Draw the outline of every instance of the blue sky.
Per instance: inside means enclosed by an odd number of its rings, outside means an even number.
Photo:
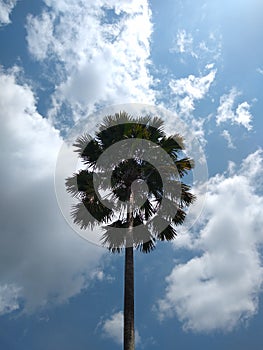
[[[0,348],[6,350],[43,349],[121,349],[123,255],[111,255],[104,249],[80,238],[67,223],[60,210],[55,196],[54,177],[57,158],[65,136],[72,127],[99,109],[119,103],[142,103],[165,107],[186,123],[204,149],[209,174],[204,209],[193,227],[180,233],[175,243],[158,245],[156,250],[149,255],[135,254],[137,349],[197,349],[212,347],[216,349],[262,349],[261,327],[263,319],[262,283],[263,203],[262,101],[263,75],[263,4],[261,0],[195,1],[97,0],[90,2],[79,0],[54,0],[32,1],[0,0],[0,64],[1,174],[0,295]]]

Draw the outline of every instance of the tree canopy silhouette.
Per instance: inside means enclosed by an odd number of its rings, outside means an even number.
[[[176,226],[183,224],[186,216],[186,209],[194,202],[195,197],[191,192],[190,186],[182,182],[182,178],[192,169],[194,165],[191,159],[183,155],[184,145],[183,139],[179,134],[167,136],[164,131],[164,123],[161,118],[148,116],[135,118],[122,111],[112,116],[106,116],[93,137],[85,133],[77,139],[74,145],[86,168],[66,179],[67,192],[80,200],[72,209],[72,219],[83,229],[93,229],[97,224],[103,228],[101,243],[114,253],[118,253],[125,249],[124,321],[124,350],[134,350],[134,280],[133,249],[137,249],[147,254],[156,247],[157,241],[169,241],[175,239],[177,234]]]

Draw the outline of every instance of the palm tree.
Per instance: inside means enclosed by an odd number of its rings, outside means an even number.
[[[125,112],[121,112],[111,116],[106,116],[98,128],[94,138],[86,134],[79,137],[73,145],[87,168],[66,179],[67,191],[73,196],[79,199],[79,203],[73,206],[72,215],[74,222],[84,229],[92,229],[99,224],[103,229],[101,241],[111,252],[118,253],[125,249],[124,309],[124,350],[134,350],[135,344],[134,319],[134,262],[133,253],[135,248],[144,253],[150,253],[155,247],[157,241],[171,241],[177,236],[176,226],[182,224],[186,216],[186,208],[194,201],[195,197],[190,191],[190,187],[181,181],[182,177],[193,168],[192,160],[183,156],[183,138],[179,135],[167,136],[163,130],[164,122],[158,117],[132,117]]]

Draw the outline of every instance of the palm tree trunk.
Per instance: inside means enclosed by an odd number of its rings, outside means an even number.
[[[133,206],[133,194],[131,190],[130,199],[130,206],[128,216],[129,227],[128,231],[128,235],[126,243],[125,254],[125,266],[124,289],[124,350],[134,350],[135,346],[134,318],[134,269],[133,246],[133,239],[132,235],[133,225],[133,216],[132,212]]]
[[[125,276],[124,299],[124,350],[134,350],[135,346],[134,322],[134,270],[133,251],[133,247],[125,247]]]

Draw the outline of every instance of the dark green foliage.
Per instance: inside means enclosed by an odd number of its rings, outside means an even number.
[[[176,235],[175,226],[183,223],[186,216],[186,208],[194,201],[195,197],[190,191],[190,187],[182,182],[181,178],[193,168],[193,160],[182,156],[184,147],[183,140],[180,135],[166,136],[163,130],[163,121],[157,117],[153,118],[147,117],[133,118],[123,111],[112,116],[106,116],[97,131],[94,138],[86,134],[78,138],[75,143],[76,150],[86,166],[86,170],[82,170],[66,180],[67,191],[73,196],[79,199],[79,203],[73,207],[72,214],[75,223],[79,224],[82,229],[92,228],[96,225],[102,225],[104,232],[101,239],[104,245],[113,252],[120,252],[125,246],[132,227],[132,245],[141,251],[147,253],[155,248],[157,240],[166,241],[175,239]],[[128,143],[133,156],[127,159],[123,154],[123,147],[117,147],[114,154],[109,152],[106,161],[99,166],[97,163],[100,156],[111,146],[132,139],[132,144]],[[140,140],[151,141],[151,154],[153,162],[148,162],[145,158],[147,151],[142,148]],[[132,216],[127,212],[131,202],[131,197],[136,202],[143,203],[132,210]],[[99,188],[95,190],[93,179],[99,177]],[[147,191],[140,187],[142,182],[147,185]],[[170,162],[163,156],[164,151],[169,156]],[[160,168],[155,168],[154,162],[160,164]],[[138,190],[133,189],[134,184],[138,184]],[[117,201],[121,201],[122,205],[116,206]],[[110,175],[110,189],[107,181]],[[117,165],[115,159],[121,159]],[[164,205],[164,210],[159,210]]]

